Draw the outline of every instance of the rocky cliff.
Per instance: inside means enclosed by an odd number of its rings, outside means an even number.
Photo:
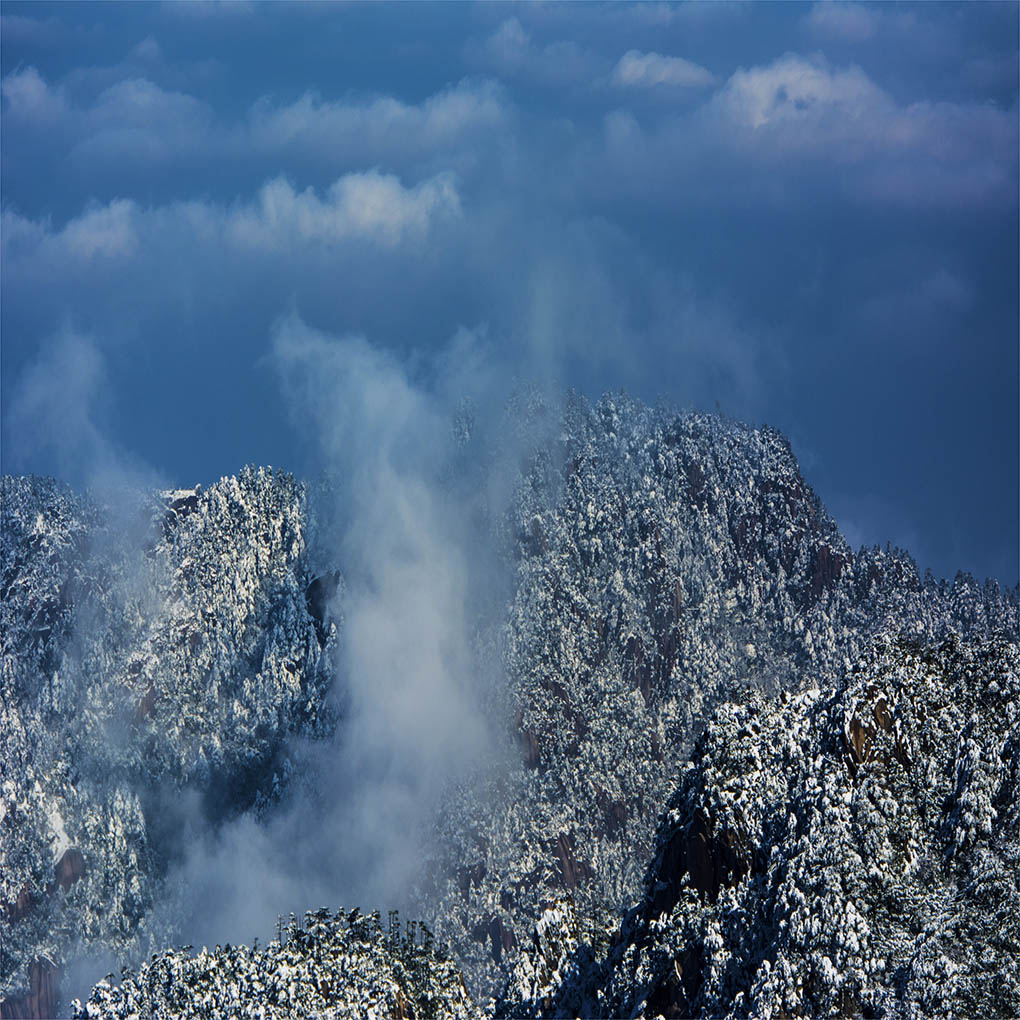
[[[1017,590],[1005,593],[961,574],[952,585],[921,577],[909,555],[899,550],[850,549],[803,476],[784,436],[711,416],[655,410],[618,398],[607,398],[594,407],[580,401],[567,405],[555,443],[540,449],[524,467],[504,535],[517,576],[501,639],[506,698],[500,708],[518,744],[518,767],[489,787],[466,790],[445,817],[443,852],[434,869],[446,882],[422,901],[464,962],[476,991],[497,991],[516,948],[526,943],[542,908],[567,892],[591,916],[619,916],[641,893],[642,874],[653,851],[657,822],[707,716],[719,703],[834,688],[879,638],[904,636],[922,642],[1018,633]],[[457,871],[443,871],[443,860],[458,862]]]
[[[163,945],[168,933],[151,929],[150,918],[161,876],[189,836],[189,818],[218,818],[268,803],[286,765],[278,755],[290,732],[323,733],[334,724],[326,696],[332,677],[329,648],[336,631],[316,607],[304,542],[305,508],[302,488],[287,476],[258,469],[201,489],[133,497],[116,506],[103,505],[48,480],[3,478],[0,530],[2,669],[0,699],[0,986],[6,1013],[53,1015],[60,969],[76,955],[98,953],[130,960]]]

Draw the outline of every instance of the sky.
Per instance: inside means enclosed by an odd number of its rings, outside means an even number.
[[[4,472],[53,474],[79,486],[114,476],[175,485],[206,484],[251,462],[310,472],[322,455],[278,363],[280,330],[335,339],[336,351],[374,351],[423,388],[509,378],[596,396],[614,390],[774,426],[789,436],[804,472],[852,544],[900,544],[941,577],[961,569],[1011,585],[1020,580],[1020,217],[1018,213],[1018,4],[1003,4],[255,5],[242,3],[4,4],[0,13],[0,455]],[[358,446],[357,415],[337,414]]]

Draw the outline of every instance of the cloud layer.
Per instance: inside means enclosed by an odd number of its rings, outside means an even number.
[[[305,449],[289,424],[271,364],[272,324],[291,309],[336,336],[360,334],[381,351],[427,360],[460,331],[489,336],[492,372],[596,391],[620,387],[774,423],[814,452],[814,481],[824,498],[859,489],[872,494],[853,525],[869,542],[918,535],[938,571],[1016,574],[1017,439],[1017,13],[1014,7],[817,5],[774,9],[720,5],[435,10],[390,21],[374,10],[303,8],[288,19],[274,8],[180,10],[168,4],[115,20],[100,6],[43,17],[36,8],[7,4],[3,16],[2,376],[4,469],[61,471],[56,449],[33,445],[10,413],[33,387],[33,369],[67,330],[90,337],[107,378],[109,432],[119,445],[185,484],[262,460],[296,466]],[[933,423],[948,470],[938,475],[920,421]],[[868,506],[896,507],[868,525]],[[974,535],[971,554],[960,553],[960,532]],[[185,399],[200,410],[189,419],[177,412]]]

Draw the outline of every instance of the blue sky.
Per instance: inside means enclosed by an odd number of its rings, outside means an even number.
[[[471,5],[5,4],[0,29],[2,88],[2,469],[53,473],[82,485],[111,472],[178,485],[210,481],[251,461],[306,471],[315,460],[272,357],[280,323],[299,321],[336,338],[356,336],[402,362],[422,386],[438,387],[456,352],[469,351],[485,377],[519,377],[595,395],[617,389],[775,425],[790,436],[805,472],[852,542],[906,545],[924,567],[951,578],[958,568],[1013,584],[1018,580],[1020,420],[1018,161],[1018,5]]]

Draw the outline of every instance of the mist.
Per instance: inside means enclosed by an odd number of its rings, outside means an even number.
[[[360,336],[335,336],[313,329],[293,309],[275,323],[263,368],[274,376],[290,425],[302,442],[299,461],[307,478],[306,557],[309,576],[340,573],[327,616],[339,627],[330,665],[334,678],[329,697],[338,722],[330,738],[290,737],[276,756],[287,776],[275,802],[220,818],[195,787],[172,785],[158,792],[130,779],[124,793],[144,797],[149,841],[169,870],[151,886],[155,897],[137,945],[127,958],[81,949],[64,976],[65,994],[81,994],[103,975],[166,944],[211,945],[270,938],[280,917],[326,905],[421,913],[420,889],[439,853],[434,827],[446,794],[509,768],[517,754],[506,731],[500,658],[494,637],[512,584],[511,565],[496,547],[499,517],[511,500],[521,452],[540,439],[507,431],[505,403],[516,382],[481,330],[459,330],[442,349],[401,358]],[[99,514],[88,554],[104,573],[102,601],[77,604],[61,667],[64,689],[105,690],[103,640],[120,617],[141,627],[137,641],[158,630],[178,612],[163,575],[166,565],[148,554],[163,510],[164,479],[110,438],[115,401],[104,354],[92,338],[69,329],[53,337],[14,388],[4,421],[23,441],[12,449],[20,466],[44,448]],[[85,770],[95,783],[124,786],[115,773],[137,742],[128,713],[104,714]]]
[[[39,7],[9,0],[3,12],[0,381],[2,472],[51,475],[70,485],[90,509],[87,568],[101,570],[95,603],[75,603],[56,686],[67,707],[76,684],[106,698],[82,751],[101,781],[136,798],[158,867],[141,873],[156,892],[135,955],[171,942],[213,945],[272,936],[278,917],[325,905],[415,912],[444,843],[434,830],[450,796],[521,768],[500,641],[517,580],[504,527],[529,453],[540,446],[555,460],[563,393],[593,398],[622,389],[648,404],[711,410],[788,435],[804,476],[854,546],[901,544],[942,577],[962,570],[1016,584],[1020,502],[1017,326],[1017,9],[1010,5],[879,7],[713,5],[411,8],[247,4]],[[164,493],[236,477],[246,464],[276,467],[306,486],[280,513],[301,520],[286,603],[308,629],[305,582],[329,581],[326,718],[316,737],[273,734],[263,787],[241,807],[199,794],[208,759],[152,790],[139,734],[159,727],[135,720],[153,677],[186,672],[204,723],[222,718],[217,674],[180,640],[163,666],[148,666],[184,634],[202,644],[201,583],[175,593],[167,580],[178,567]],[[529,417],[507,408],[519,393],[539,394],[551,413]],[[94,980],[106,956],[69,973],[68,981]],[[216,590],[210,612],[231,601]]]
[[[492,500],[509,498],[512,438],[502,436],[501,455],[486,457],[505,391],[492,374],[483,339],[461,331],[437,358],[410,366],[361,337],[334,337],[311,328],[293,311],[274,327],[271,360],[291,413],[308,444],[307,457],[331,483],[313,488],[312,511],[318,522],[309,554],[317,564],[340,570],[342,579],[329,611],[340,626],[333,697],[340,721],[332,738],[320,744],[294,739],[286,751],[294,763],[294,779],[277,807],[261,820],[247,814],[225,823],[195,818],[184,861],[167,877],[167,920],[181,913],[180,937],[195,946],[270,936],[278,917],[324,905],[407,911],[418,906],[413,892],[424,881],[423,865],[434,857],[433,826],[445,793],[506,767],[514,753],[494,710],[501,686],[500,665],[489,640],[500,593],[508,590],[510,564],[497,565],[490,519],[502,510]]]

